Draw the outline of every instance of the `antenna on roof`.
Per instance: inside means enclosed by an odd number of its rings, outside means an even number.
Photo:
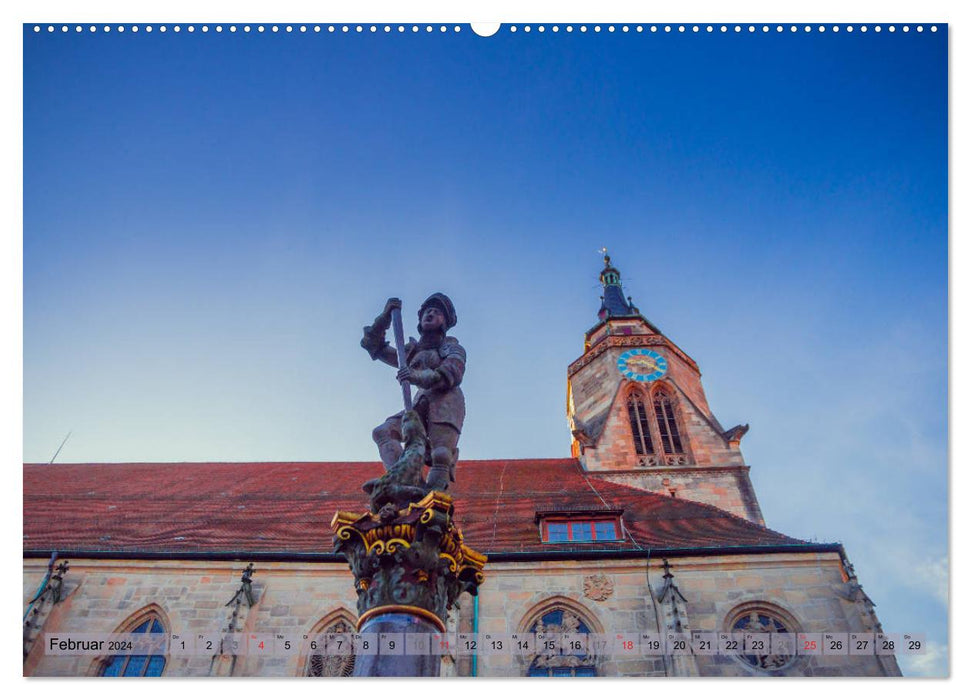
[[[53,456],[48,464],[52,464],[71,435],[73,431],[69,431]]]

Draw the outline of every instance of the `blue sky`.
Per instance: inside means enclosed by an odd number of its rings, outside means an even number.
[[[639,309],[700,364],[711,407],[724,425],[752,424],[742,445],[769,526],[794,536],[844,542],[887,630],[926,633],[936,654],[908,667],[912,672],[945,672],[947,634],[947,46],[945,32],[697,34],[502,32],[487,40],[462,33],[86,33],[24,34],[24,460],[48,462],[68,431],[73,431],[57,461],[374,460],[370,431],[401,400],[391,369],[371,363],[357,341],[389,295],[402,296],[409,328],[420,300],[436,289],[451,294],[459,313],[456,334],[469,352],[463,459],[566,456],[565,375],[599,306],[597,248],[607,245]]]

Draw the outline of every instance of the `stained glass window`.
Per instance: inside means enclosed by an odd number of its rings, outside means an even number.
[[[790,632],[795,632],[794,625],[786,620],[784,615],[762,607],[747,607],[743,612],[736,614],[731,625],[732,632],[741,633],[779,634]],[[739,653],[738,657],[748,665],[756,669],[767,671],[779,670],[789,665],[795,657],[791,655],[771,653],[773,649],[769,648],[763,653]]]
[[[164,656],[155,655],[151,656],[139,655],[117,655],[108,659],[102,667],[100,675],[107,677],[159,677],[164,669],[166,661]],[[145,633],[160,634],[165,632],[164,627],[156,616],[152,615],[126,633],[135,634]]]
[[[352,675],[356,658],[353,653],[343,654],[330,654],[324,655],[316,653],[310,655],[307,662],[305,675],[309,677],[348,677]],[[353,631],[352,624],[346,620],[340,619],[325,628],[322,634],[333,634],[350,635]]]
[[[591,677],[597,675],[595,658],[586,651],[568,651],[561,646],[558,650],[545,653],[537,653],[531,659],[527,675],[533,677],[576,677],[580,676]],[[556,635],[576,633],[581,634],[590,634],[591,630],[588,624],[577,615],[570,611],[562,608],[555,608],[542,616],[530,629],[530,633]]]

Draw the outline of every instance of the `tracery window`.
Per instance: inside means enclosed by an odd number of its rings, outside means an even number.
[[[663,465],[674,466],[688,464],[688,457],[678,425],[676,405],[675,400],[669,391],[660,385],[654,390],[650,402],[646,401],[641,391],[637,390],[631,391],[627,400],[628,415],[637,462],[641,466],[654,466]],[[652,404],[653,412],[649,413],[646,406]]]
[[[558,649],[533,654],[526,675],[533,677],[591,677],[597,675],[595,654],[588,649],[573,652],[561,645]],[[544,614],[530,627],[529,632],[538,634],[543,633],[554,635],[574,633],[591,634],[590,626],[574,612],[562,607],[555,607]]]
[[[654,456],[654,448],[646,410],[641,394],[633,391],[629,396],[627,402],[629,418],[636,454],[643,456]]]
[[[663,389],[659,389],[654,392],[654,410],[663,449],[666,455],[679,455],[684,453],[678,428],[671,396]]]
[[[98,675],[106,677],[157,677],[161,675],[166,663],[165,657],[160,655],[118,655],[109,658],[104,662]],[[132,628],[121,631],[128,634],[165,634],[165,629],[158,615],[150,612],[147,616],[138,619]]]
[[[729,628],[731,632],[742,634],[746,633],[767,634],[797,633],[797,625],[784,611],[768,604],[760,603],[749,603],[734,611],[729,617]],[[737,658],[748,666],[761,671],[777,671],[788,667],[796,658],[794,654],[774,653],[769,643],[764,653],[737,652]]]
[[[355,655],[351,653],[343,654],[327,654],[313,653],[308,656],[304,675],[310,677],[348,677],[352,675],[355,663]],[[323,627],[314,633],[318,636],[328,634],[348,635],[347,644],[348,651],[350,651],[350,636],[354,631],[354,626],[348,619],[339,618],[331,624],[322,626]]]

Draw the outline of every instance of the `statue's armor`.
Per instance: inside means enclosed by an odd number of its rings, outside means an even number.
[[[410,369],[423,372],[434,371],[437,375],[434,385],[427,388],[419,387],[414,399],[414,408],[424,424],[429,443],[430,468],[427,483],[437,490],[446,490],[449,480],[454,481],[454,469],[458,454],[457,444],[465,418],[465,402],[463,393],[459,387],[465,373],[466,353],[455,337],[447,336],[436,342],[441,335],[434,334],[417,341],[411,337],[404,347],[405,362]],[[389,417],[372,432],[386,470],[391,470],[402,455],[401,434],[403,411]],[[397,354],[384,337],[390,325],[390,313],[381,313],[372,325],[365,327],[361,345],[374,360],[379,360],[393,367],[397,366]],[[438,293],[431,296],[422,307],[422,311],[433,302],[443,309],[447,320],[446,329],[455,323],[455,313],[450,301],[443,295]]]
[[[464,395],[459,385],[465,372],[466,353],[455,337],[446,337],[438,348],[420,348],[418,343],[412,339],[404,346],[408,366],[413,369],[428,369],[437,370],[442,378],[439,385],[430,389],[419,389],[414,398],[415,405],[420,414],[424,414],[428,423],[442,423],[450,425],[460,432],[464,423],[465,411]],[[427,414],[421,405],[423,401],[427,403]]]

